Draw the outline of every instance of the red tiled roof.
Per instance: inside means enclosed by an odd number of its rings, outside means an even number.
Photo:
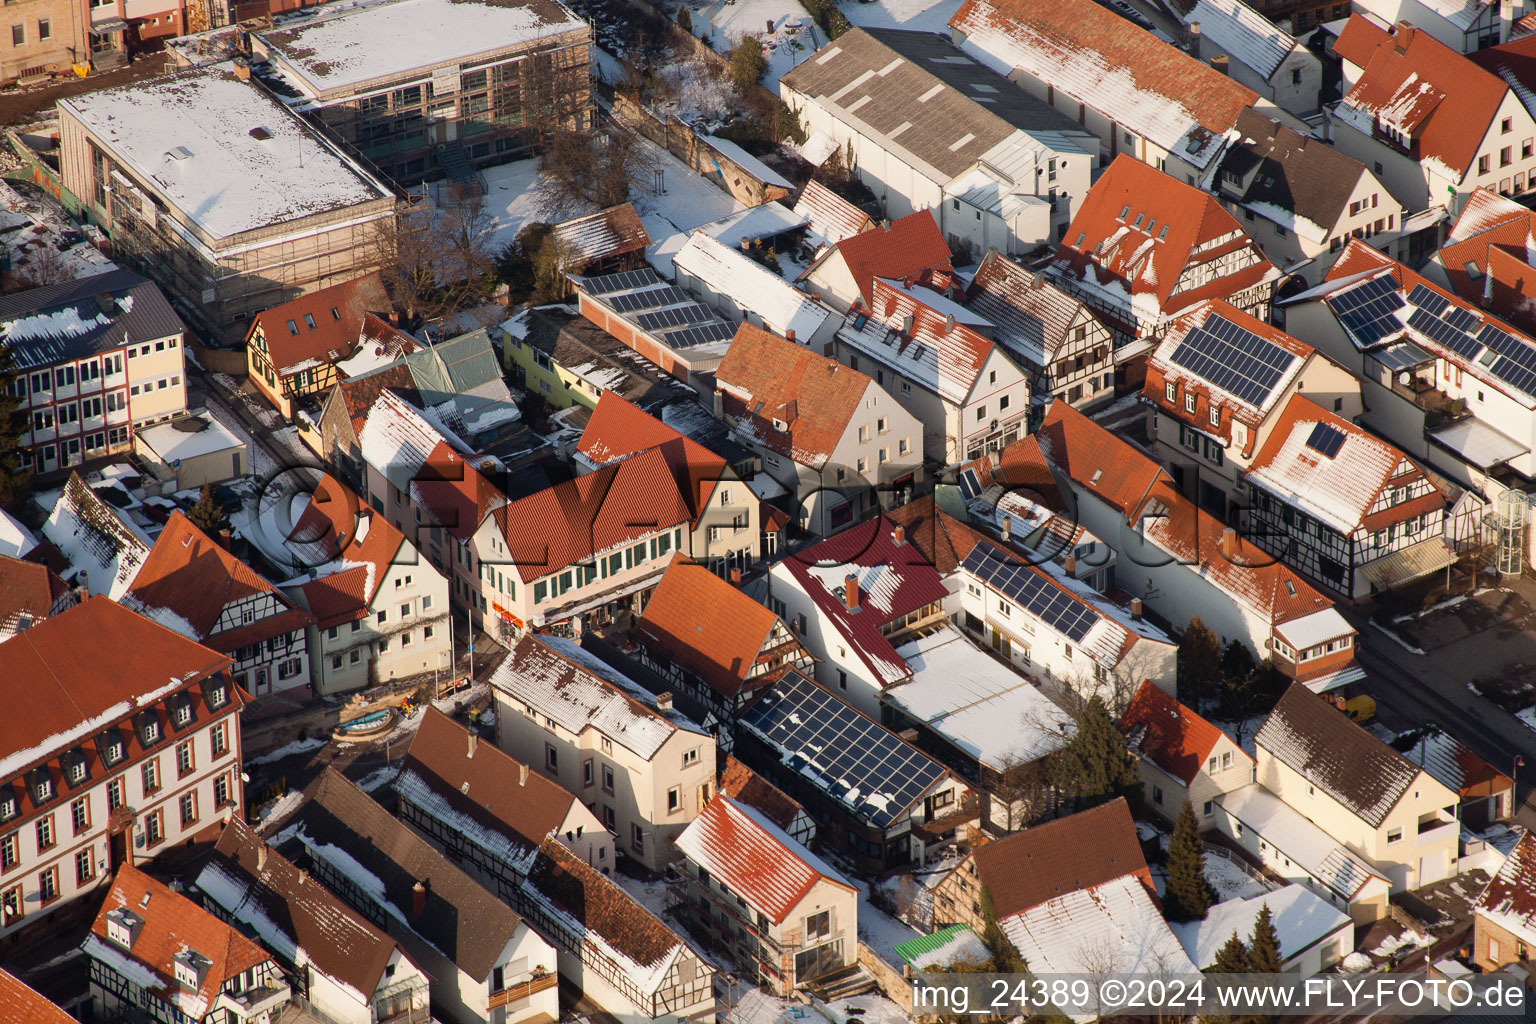
[[[973,855],[979,881],[990,891],[996,918],[1001,919],[1027,910],[1058,897],[1135,873],[1153,894],[1155,888],[1140,847],[1136,827],[1125,799],[1117,798],[1109,803],[1032,827],[978,847]]]
[[[459,540],[466,540],[472,535],[494,506],[505,500],[501,491],[447,443],[439,440],[411,481],[411,490],[421,505],[431,511],[435,519],[450,535]]]
[[[578,273],[590,262],[608,259],[629,253],[642,252],[651,244],[651,240],[632,204],[626,202],[619,205],[561,222],[555,226],[551,234],[558,245],[562,264],[568,271]]]
[[[1155,483],[1167,477],[1159,463],[1138,453],[1118,437],[1063,402],[1054,402],[1049,406],[1044,420],[1033,438],[1017,442],[1019,446],[1037,445],[1044,457],[1044,463],[1056,467],[1083,488],[1119,510],[1129,518],[1147,498]],[[1022,452],[1012,460],[1006,448],[999,461],[1008,483],[1018,484],[1009,468],[1012,461],[1028,466],[1032,461]]]
[[[362,432],[368,414],[382,393],[387,389],[394,391],[413,407],[419,408],[423,405],[409,366],[404,363],[396,363],[374,372],[339,382],[333,394],[339,396],[344,404],[355,434]]]
[[[697,522],[727,468],[726,460],[642,410],[614,392],[605,390],[585,427],[577,450],[597,465],[605,465],[649,449],[659,450],[689,508],[693,523]]]
[[[22,615],[30,616],[35,623],[47,617],[55,601],[67,593],[68,585],[46,566],[35,562],[0,555],[0,628],[12,623]]]
[[[1364,71],[1341,103],[1392,124],[1413,140],[1417,159],[1436,159],[1459,177],[1475,164],[1478,149],[1509,89],[1501,79],[1425,32],[1403,23],[1386,32],[1367,23],[1363,15],[1352,14],[1334,50]]]
[[[965,0],[948,24],[968,36],[986,30],[996,31],[1017,46],[1037,53],[1041,71],[1054,69],[1058,93],[1099,83],[1107,99],[1122,97],[1121,105],[1140,112],[1128,126],[1170,148],[1172,133],[1186,134],[1191,128],[1204,128],[1204,141],[1232,129],[1240,113],[1259,99],[1258,94],[1091,0],[1057,0],[1045,4],[1034,0]],[[1104,112],[1124,119],[1134,115],[1111,104]],[[1143,95],[1134,102],[1122,99],[1131,88]]]
[[[104,728],[166,694],[225,669],[231,660],[98,594],[79,605],[46,620],[0,644],[8,713],[0,719],[0,779],[56,755],[68,746]]]
[[[1091,187],[1058,248],[1057,264],[1080,279],[1091,273],[1099,284],[1120,281],[1134,294],[1155,295],[1165,313],[1174,313],[1205,299],[1230,297],[1257,284],[1276,271],[1236,220],[1211,194],[1178,180],[1122,153]],[[1242,250],[1252,250],[1258,261],[1197,287],[1173,293],[1186,269],[1194,264],[1207,264]],[[1236,231],[1238,237],[1196,254],[1195,248]]]
[[[1536,936],[1536,833],[1527,832],[1518,841],[1498,873],[1486,886],[1474,904],[1474,911],[1477,915],[1490,918],[1507,929],[1516,930],[1529,940]]]
[[[952,271],[949,248],[931,212],[920,210],[892,222],[888,225],[848,237],[835,244],[823,258],[842,257],[865,302],[872,298],[874,280],[879,277],[902,280],[929,269]]]
[[[805,848],[792,849],[760,825],[728,797],[717,795],[675,841],[678,848],[776,924],[781,924],[823,878],[835,885],[844,884],[823,874],[805,859]]]
[[[906,539],[918,548],[939,573],[947,575],[963,562],[977,542],[984,540],[984,535],[940,509],[935,499],[931,494],[887,511],[886,516],[892,523],[903,527],[906,532]]]
[[[1285,332],[1238,309],[1217,298],[1197,305],[1172,322],[1148,361],[1146,380],[1142,394],[1143,400],[1165,415],[1230,441],[1233,418],[1253,428],[1269,413],[1269,406],[1258,407],[1238,398],[1230,392],[1171,361],[1170,356],[1187,335],[1215,316],[1250,331],[1299,357],[1291,372],[1298,372],[1314,350]],[[1212,395],[1216,395],[1219,426],[1211,426],[1209,417]],[[1283,376],[1269,395],[1276,396],[1288,386],[1289,378]],[[1168,399],[1165,385],[1171,381],[1179,385],[1174,400]],[[1196,397],[1194,412],[1188,410],[1184,400],[1188,394]],[[1249,429],[1250,444],[1257,435]]]
[[[781,563],[810,597],[825,618],[848,640],[849,645],[883,685],[890,685],[910,675],[910,670],[879,627],[948,596],[941,578],[925,553],[909,541],[897,546],[893,538],[894,523],[883,515],[850,528],[787,557]],[[861,577],[859,610],[848,609],[842,590],[849,574]]]
[[[1130,737],[1140,731],[1139,752],[1154,764],[1187,787],[1193,780],[1224,733],[1193,710],[1182,704],[1149,679],[1142,684],[1121,719],[1119,728]]]
[[[269,358],[279,374],[296,371],[305,362],[333,363],[348,358],[359,350],[365,339],[376,342],[387,335],[399,346],[409,341],[412,349],[416,345],[409,339],[382,322],[364,327],[370,310],[388,310],[391,304],[377,273],[332,286],[268,309],[256,315],[247,334],[247,343],[259,326],[266,344]]]
[[[303,548],[312,564],[326,558],[343,561],[347,566],[301,585],[301,590],[319,628],[324,629],[365,616],[386,573],[405,542],[403,534],[379,514],[361,502],[356,494],[328,473],[321,478],[287,540],[290,545]]]
[[[679,666],[698,675],[723,694],[730,697],[771,684],[788,666],[746,679],[770,643],[777,618],[773,612],[703,566],[683,556],[676,554],[656,587],[633,631],[638,642],[664,653]]]
[[[802,805],[737,759],[728,755],[719,783],[719,793],[741,804],[752,807],[783,830],[789,832],[797,815],[803,812]]]
[[[650,448],[494,509],[493,514],[522,581],[529,582],[557,573],[570,566],[588,561],[595,553],[673,526],[688,526],[693,518],[660,447]]]
[[[182,618],[193,630],[194,638],[227,653],[259,640],[292,632],[313,621],[311,616],[295,606],[272,585],[215,542],[178,510],[172,514],[125,596],[151,613],[153,609],[163,608]],[[256,630],[248,629],[227,630],[222,636],[213,634],[225,606],[257,594],[266,594],[276,601],[281,611],[250,625]],[[238,632],[238,645],[228,642]]]
[[[6,971],[0,968],[0,1024],[76,1024],[75,1020],[62,1009]]]
[[[156,993],[198,1021],[211,1009],[223,985],[234,976],[273,960],[255,943],[187,897],[173,891],[129,864],[120,868],[105,901],[91,928],[93,939],[87,945],[88,956],[93,941],[148,968],[164,981]],[[196,991],[189,991],[176,982],[174,956],[188,949],[211,960]],[[129,951],[125,951],[108,937],[108,913],[122,907],[142,919]]]
[[[716,372],[716,382],[726,415],[747,422],[748,429],[769,448],[813,469],[823,469],[873,382],[868,376],[744,321],[738,328],[729,350]],[[787,425],[782,431],[774,426],[775,419]]]
[[[1528,333],[1536,331],[1536,312],[1532,312],[1532,299],[1536,299],[1536,268],[1531,264],[1536,236],[1536,213],[1520,204],[1482,187],[1473,192],[1437,256],[1453,290],[1464,300],[1482,306]]]
[[[950,325],[945,315],[922,301],[923,288],[901,289],[883,277],[874,280],[867,307],[875,319],[900,333],[894,338],[897,353],[905,353],[912,344],[925,345],[936,354],[938,371],[937,390],[946,397],[962,400],[974,384],[993,347],[993,342],[961,322]],[[910,333],[904,329],[907,316],[913,317]]]

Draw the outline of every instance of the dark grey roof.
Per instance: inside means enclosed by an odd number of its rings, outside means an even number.
[[[339,862],[354,861],[382,884],[383,898],[394,910],[384,912],[405,922],[409,928],[477,981],[484,981],[522,921],[518,914],[463,872],[339,772],[328,766],[305,791],[305,801],[294,814],[277,824],[278,850],[328,883],[331,871],[316,866],[334,864],[326,857],[326,846],[342,851]],[[426,903],[420,914],[412,914],[413,887],[418,881],[427,887]],[[357,908],[370,915],[383,911],[376,904]],[[360,879],[359,886],[366,890],[370,883]]]
[[[904,30],[852,28],[780,79],[793,90],[812,96],[889,137],[908,121],[911,127],[901,130],[892,143],[943,173],[956,177],[972,166],[980,156],[1018,130],[1034,135],[1049,133],[1079,137],[1078,145],[1096,152],[1081,141],[1089,133],[1079,124],[965,54],[942,35]],[[937,85],[941,89],[924,100]],[[868,74],[865,82],[852,84]]]
[[[1331,232],[1342,216],[1366,165],[1324,142],[1304,136],[1252,109],[1240,113],[1235,126],[1243,137],[1229,149],[1222,166],[1223,173],[1242,177],[1258,168],[1241,201],[1247,203],[1267,203],[1300,216]]]
[[[548,354],[554,363],[572,369],[583,366],[610,370],[619,375],[607,388],[643,410],[654,412],[657,407],[677,399],[695,396],[693,389],[663,372],[654,364],[613,336],[583,317],[558,307],[542,307],[529,310],[526,343]]]
[[[21,369],[76,359],[136,342],[178,334],[187,329],[155,284],[136,274],[121,269],[0,297],[0,334],[5,337]]]

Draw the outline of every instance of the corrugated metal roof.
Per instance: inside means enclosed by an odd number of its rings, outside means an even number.
[[[186,328],[154,283],[140,276],[121,269],[0,297],[0,330],[21,369],[75,359],[126,345],[129,339],[140,341],[183,333]],[[98,302],[97,296],[110,297],[111,303],[105,309]]]

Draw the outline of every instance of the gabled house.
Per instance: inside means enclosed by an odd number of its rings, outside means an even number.
[[[714,377],[717,414],[733,427],[736,435],[761,454],[764,470],[792,495],[800,527],[814,535],[825,535],[860,519],[869,510],[902,504],[922,478],[924,423],[869,376],[836,360],[744,322]]]
[[[558,268],[561,273],[584,274],[605,274],[637,269],[645,265],[645,252],[651,240],[634,206],[627,202],[567,220],[554,225],[550,233],[558,259]]]
[[[1228,147],[1212,189],[1235,217],[1240,209],[1246,229],[1273,263],[1311,285],[1320,282],[1351,237],[1368,240],[1372,245],[1406,260],[1409,246],[1402,239],[1408,212],[1382,181],[1359,159],[1250,108],[1239,115],[1236,131],[1242,136]],[[1247,11],[1240,0],[1218,0]]]
[[[120,867],[83,947],[90,968],[90,988],[93,1011],[103,1019],[129,1018],[184,1021],[193,1024],[264,1024],[285,1009],[293,995],[274,957],[230,925],[133,866]]]
[[[500,325],[502,358],[513,383],[560,409],[578,406],[594,408],[604,392],[611,391],[640,408],[650,411],[670,401],[697,396],[691,388],[667,374],[632,348],[566,306],[547,306],[525,309]]]
[[[18,454],[22,467],[43,474],[131,448],[136,430],[171,419],[186,410],[187,389],[183,379],[187,329],[155,283],[125,270],[113,271],[21,291],[0,298],[0,325],[15,376],[8,387],[18,402]]]
[[[1235,218],[1223,208],[1216,197],[1122,153],[1098,179],[1060,244],[1049,270],[1059,285],[1096,309],[1115,333],[1117,348],[1161,335],[1170,320],[1200,301],[1220,299],[1260,320],[1268,321],[1273,286],[1281,275]],[[1132,354],[1121,353],[1116,362],[1125,362]]]
[[[1448,788],[1457,792],[1460,798],[1456,813],[1457,819],[1469,830],[1480,830],[1500,820],[1509,818],[1514,812],[1514,780],[1449,734],[1426,725],[1413,744],[1401,752],[1410,762],[1421,767]]]
[[[868,301],[851,309],[836,336],[836,358],[854,369],[871,369],[876,382],[915,414],[923,425],[923,457],[946,465],[1004,446],[1027,433],[1031,394],[1028,376],[1002,347],[980,332],[992,325],[984,317],[943,294],[961,287],[947,275],[904,279],[874,278]]]
[[[325,886],[277,852],[243,820],[235,819],[226,827],[212,855],[196,878],[196,889],[203,894],[207,909],[271,951],[295,980],[298,991],[313,1009],[338,1024],[414,1024],[428,1020],[430,979],[399,944],[331,893]]]
[[[1304,388],[1311,399],[1349,419],[1362,413],[1358,382],[1343,368],[1298,339],[1217,299],[1203,302],[1171,322],[1149,359],[1142,399],[1148,407],[1147,432],[1154,451],[1186,495],[1223,519],[1247,497],[1241,478],[1269,439],[1289,400]]]
[[[1318,112],[1323,79],[1322,61],[1289,29],[1278,26],[1270,9],[1274,5],[1265,3],[1266,14],[1237,0],[1198,0],[1186,9],[1181,7],[1190,56],[1208,63],[1278,107],[1300,118]],[[1252,109],[1240,113],[1240,118],[1253,115]]]
[[[1037,433],[984,462],[961,468],[961,481],[979,493],[981,470],[993,484],[1036,497],[1104,542],[1082,553],[1076,574],[1091,573],[1106,556],[1098,550],[1105,544],[1113,557],[1102,586],[1119,588],[1170,623],[1181,625],[1198,614],[1224,643],[1238,639],[1258,658],[1272,657],[1281,673],[1319,687],[1364,676],[1354,662],[1355,631],[1324,596],[1299,575],[1183,496],[1159,464],[1064,403],[1053,403]],[[1283,656],[1273,642],[1289,630],[1306,636],[1309,642],[1296,661]],[[1332,653],[1313,660],[1311,648],[1331,646]],[[967,470],[979,477],[974,483],[966,479]]]
[[[1210,828],[1216,815],[1215,797],[1252,783],[1254,760],[1230,736],[1149,680],[1141,686],[1118,722],[1129,748],[1137,755],[1147,807],[1169,823],[1176,820],[1185,801],[1191,804],[1199,820]]]
[[[529,635],[520,640],[490,678],[496,718],[496,743],[503,751],[575,793],[614,836],[614,848],[654,871],[662,871],[674,855],[672,839],[699,814],[714,792],[716,762],[714,739],[673,707],[669,694],[656,695],[566,637]]]
[[[255,698],[311,685],[312,678],[307,633],[315,618],[204,533],[179,510],[172,514],[121,601],[127,606],[197,642],[233,657],[233,682]]]
[[[1259,895],[1229,899],[1212,905],[1203,919],[1171,925],[1192,961],[1202,970],[1209,970],[1216,964],[1219,951],[1232,935],[1251,936],[1261,911],[1268,908],[1278,941],[1283,971],[1304,979],[1332,968],[1355,948],[1355,926],[1349,916],[1303,885],[1294,883]]]
[[[1531,448],[1536,444],[1536,376],[1524,368],[1536,361],[1536,340],[1445,287],[1357,241],[1352,241],[1323,284],[1284,302],[1288,327],[1359,378],[1365,407],[1361,422],[1410,456],[1469,489],[1468,502],[1492,502],[1507,485],[1536,474]],[[1460,542],[1471,526],[1457,521],[1452,535]]]
[[[671,260],[677,285],[725,315],[727,319],[772,332],[819,353],[826,351],[841,320],[831,308],[797,288],[738,249],[722,243],[705,232],[695,230]]]
[[[225,817],[242,813],[241,736],[237,717],[244,697],[229,679],[229,659],[98,595],[0,644],[10,712],[0,725],[0,839],[0,938],[12,948],[52,933],[110,881],[117,870],[175,848],[212,841]]]
[[[1536,833],[1526,832],[1518,841],[1499,871],[1478,896],[1473,906],[1474,922],[1473,960],[1483,971],[1493,971],[1510,964],[1530,965],[1536,944]]]
[[[1536,121],[1509,84],[1421,29],[1404,21],[1384,30],[1362,14],[1353,14],[1333,46],[1343,63],[1344,97],[1329,113],[1330,134],[1336,147],[1367,165],[1409,212],[1444,209],[1454,218],[1475,189],[1484,186],[1506,195],[1525,190],[1536,167],[1536,155],[1523,141],[1536,136]],[[1411,243],[1408,258],[1412,262],[1437,246]],[[1425,240],[1438,243],[1438,226]],[[1409,234],[1418,229],[1411,218]]]
[[[1455,558],[1443,540],[1451,503],[1437,482],[1402,452],[1350,422],[1323,409],[1305,395],[1292,396],[1243,478],[1249,489],[1249,534],[1257,545],[1296,568],[1314,582],[1353,599],[1389,589],[1445,567]]]
[[[289,510],[293,522],[280,546],[300,575],[282,588],[315,620],[308,628],[312,679],[317,693],[326,694],[356,689],[382,681],[450,667],[452,658],[447,581],[384,516],[363,503],[356,494],[327,473],[309,497]],[[275,529],[288,527],[279,513]]]
[[[1299,684],[1291,685],[1255,735],[1257,785],[1278,798],[1390,881],[1393,892],[1417,888],[1456,874],[1460,826],[1454,815],[1459,795],[1338,711],[1333,704]],[[1260,838],[1282,847],[1285,837],[1260,831]],[[1226,807],[1236,793],[1221,798]]]
[[[0,554],[0,643],[5,640],[78,603],[79,594],[45,565]]]
[[[846,238],[871,229],[876,225],[869,214],[813,179],[806,183],[793,207],[792,213],[807,220],[806,235],[819,248],[835,244]]]
[[[335,769],[328,766],[304,791],[304,800],[295,810],[271,823],[272,846],[391,938],[430,976],[434,1011],[455,1024],[469,1024],[494,1019],[513,1024],[559,1015],[555,951],[511,908],[487,891]]]
[[[987,253],[966,292],[966,305],[991,324],[978,329],[1004,348],[1018,367],[1030,375],[1032,422],[1036,422],[1047,397],[1089,409],[1113,398],[1116,385],[1113,335],[1100,316],[1083,301],[1061,289],[1041,272],[1028,270],[994,250]]]
[[[506,901],[515,903],[516,890],[526,878],[531,860],[547,837],[567,845],[577,858],[606,875],[614,866],[614,840],[592,811],[574,795],[499,749],[493,742],[481,743],[478,734],[459,725],[441,711],[428,707],[393,786],[398,798],[397,815],[480,883]]]
[[[51,557],[56,552],[56,570],[66,582],[88,593],[103,594],[115,601],[123,598],[151,551],[151,544],[140,529],[99,495],[76,473],[72,472],[40,532],[50,548],[39,547],[30,553],[30,560],[41,561],[45,549]]]
[[[1509,40],[1514,32],[1514,27],[1528,9],[1523,0],[1508,5],[1479,0],[1362,0],[1357,9],[1379,24],[1393,25],[1406,22],[1427,33],[1457,53],[1471,55]]]
[[[974,847],[933,888],[933,918],[935,926],[957,923],[966,924],[979,933],[986,928],[981,902],[983,888],[990,894],[994,915],[999,922],[1070,892],[1129,876],[1149,894],[1155,893],[1154,881],[1144,859],[1130,809],[1122,797],[1097,807],[1040,824]]]
[[[249,378],[260,394],[286,418],[291,418],[307,395],[321,396],[340,380],[367,372],[417,350],[420,344],[383,318],[392,306],[377,273],[328,287],[259,312],[252,320],[245,338]]]
[[[799,672],[792,672],[746,709],[739,720],[735,753],[742,761],[803,804],[816,823],[821,842],[851,860],[861,872],[876,875],[908,863],[925,864],[930,853],[978,820],[974,792],[959,776],[909,742]]]
[[[978,253],[993,247],[1014,254],[1054,240],[1084,198],[1097,162],[1097,139],[1074,119],[1038,99],[935,33],[855,27],[779,78],[779,95],[806,127],[852,155],[848,169],[880,199],[889,217],[930,209],[951,247],[966,246]]]
[[[815,824],[800,803],[732,756],[727,756],[719,783],[719,792],[741,806],[752,808],[802,845],[810,846],[815,837]]]
[[[787,996],[807,984],[857,963],[859,941],[857,922],[859,892],[835,870],[752,808],[717,795],[677,840],[690,897],[687,907],[702,928],[727,949],[749,979],[776,995]]]
[[[790,670],[809,671],[811,655],[777,615],[742,592],[737,583],[727,581],[688,558],[676,554],[631,629],[638,660],[662,680],[683,710],[726,744],[739,712],[758,692],[774,684]]]
[[[948,23],[954,43],[1097,135],[1101,164],[1108,164],[1122,153],[1167,173],[1177,181],[1191,185],[1201,183],[1222,152],[1241,110],[1264,102],[1252,89],[1167,43],[1108,8],[1086,0],[1041,4],[1023,0],[966,0]]]
[[[672,476],[676,493],[689,513],[685,538],[674,548],[718,570],[743,569],[757,561],[761,552],[760,508],[755,496],[731,461],[652,415],[646,413],[612,393],[602,398],[583,431],[574,460],[579,473],[652,452],[658,453]]]
[[[882,221],[879,228],[850,235],[830,244],[820,252],[798,279],[804,281],[810,293],[841,313],[845,313],[857,302],[869,303],[875,279],[881,277],[900,280],[927,271],[952,272],[950,251],[936,220],[929,210],[920,210],[892,221]]]
[[[1514,198],[1502,196],[1482,187],[1473,192],[1447,235],[1446,240],[1422,271],[1426,278],[1450,290],[1466,302],[1477,305],[1527,334],[1536,333],[1536,314],[1532,313],[1531,299],[1536,296],[1536,254],[1527,249],[1526,240],[1536,233],[1536,213]]]

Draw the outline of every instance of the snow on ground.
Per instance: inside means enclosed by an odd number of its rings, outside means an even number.
[[[1341,963],[1341,969],[1348,973],[1359,973],[1370,969],[1372,963],[1369,955],[1355,951],[1348,954]]]
[[[662,175],[662,192],[658,194],[653,181],[643,181],[634,191],[633,205],[641,215],[658,214],[682,232],[721,219],[747,208],[729,194],[673,156],[664,149],[642,137],[638,140]],[[653,243],[661,240],[652,234]]]
[[[1215,891],[1217,902],[1263,895],[1271,889],[1246,873],[1239,865],[1220,856],[1207,853],[1205,860],[1205,876]]]
[[[277,761],[289,757],[313,751],[327,744],[329,738],[321,737],[312,737],[308,739],[297,740],[261,756],[249,759],[245,762],[246,766],[257,766]]]
[[[876,0],[872,2],[848,2],[844,1],[838,6],[851,23],[858,26],[927,31],[949,36],[948,22],[961,5],[961,0]]]
[[[650,107],[658,115],[676,115],[684,121],[706,131],[714,131],[722,120],[738,110],[740,103],[734,88],[717,68],[696,57],[675,61],[658,70],[655,75],[669,83],[675,94],[669,98],[652,100]]]
[[[357,781],[358,787],[371,794],[392,781],[399,772],[398,766],[391,764],[375,770]]]
[[[1532,730],[1536,730],[1536,704],[1518,711],[1515,717]]]
[[[902,962],[894,950],[896,946],[920,937],[924,934],[876,907],[869,901],[869,884],[862,881],[854,881],[861,894],[858,909],[858,928],[859,938],[873,949],[885,960],[897,968]]]
[[[594,206],[565,203],[554,195],[550,186],[540,175],[537,158],[518,161],[486,169],[482,172],[487,186],[486,209],[494,224],[490,246],[493,252],[511,242],[522,227],[537,222],[555,223],[594,211]]]
[[[1411,931],[1405,930],[1397,935],[1385,939],[1370,952],[1375,956],[1388,958],[1399,952],[1406,952],[1429,945],[1428,940]]]
[[[730,0],[721,3],[689,4],[692,30],[695,35],[709,40],[713,49],[727,56],[737,41],[748,33],[761,36],[769,66],[761,83],[771,91],[777,93],[779,77],[827,42],[826,34],[815,25],[806,9],[796,0]]]
[[[834,1001],[828,1005],[837,1018],[869,1024],[907,1024],[911,1019],[899,1006],[889,999],[877,993],[871,993],[863,995]],[[859,1010],[863,1013],[850,1014],[850,1010]]]
[[[796,1019],[793,1008],[803,1015],[808,1012],[799,1004],[772,996],[760,989],[738,986],[739,1000],[735,1006],[729,1008],[724,1019],[731,1024],[775,1024]]]
[[[277,799],[271,802],[261,813],[255,824],[255,828],[259,830],[267,823],[279,820],[302,803],[304,796],[303,791],[290,789]]]

